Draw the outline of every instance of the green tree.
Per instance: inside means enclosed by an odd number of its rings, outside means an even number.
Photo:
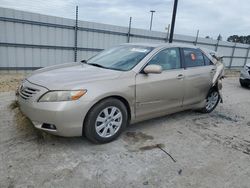
[[[239,36],[237,35],[231,35],[233,36],[229,36],[227,39],[227,41],[232,42],[239,42]]]
[[[246,44],[250,44],[250,35],[245,36],[231,35],[233,36],[229,36],[227,39],[227,41],[232,42],[234,42]]]

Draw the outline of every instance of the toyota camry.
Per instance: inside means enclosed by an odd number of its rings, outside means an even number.
[[[34,72],[22,81],[17,91],[19,104],[22,112],[30,119],[36,128],[53,134],[67,137],[84,135],[91,141],[97,143],[104,143],[112,141],[120,135],[127,125],[137,122],[189,109],[193,109],[205,113],[209,113],[215,109],[217,105],[222,99],[221,93],[223,72],[224,67],[215,54],[210,51],[194,46],[175,44],[131,44],[122,44],[103,51],[89,59],[78,62],[57,65],[40,69]]]

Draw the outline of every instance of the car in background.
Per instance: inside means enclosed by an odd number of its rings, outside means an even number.
[[[91,141],[97,143],[104,143],[109,142],[117,138],[128,124],[169,114],[189,109],[193,109],[198,110],[204,113],[209,113],[213,111],[221,100],[222,79],[223,75],[224,65],[209,52],[194,46],[175,44],[131,44],[123,44],[103,51],[86,61],[58,65],[40,69],[35,71],[22,82],[18,90],[18,99],[21,110],[33,123],[36,128],[53,134],[67,137],[84,135]]]
[[[240,78],[239,80],[242,87],[246,87],[250,86],[250,63],[246,64],[242,69],[240,74]]]

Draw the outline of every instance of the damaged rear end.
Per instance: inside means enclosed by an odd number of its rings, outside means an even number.
[[[221,104],[223,102],[222,91],[221,93],[222,87],[222,80],[224,77],[224,66],[225,68],[223,61],[223,56],[220,54],[214,51],[209,51],[202,49],[202,50],[210,59],[214,64],[215,66],[215,72],[212,79],[212,85],[211,89],[215,89],[219,92],[221,100]]]

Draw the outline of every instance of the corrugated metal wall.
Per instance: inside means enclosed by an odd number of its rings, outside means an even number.
[[[22,70],[20,69],[29,70],[62,63],[74,61],[75,20],[38,14],[4,8],[0,8],[0,70]],[[77,60],[87,59],[102,50],[118,44],[127,42],[128,38],[128,27],[123,27],[110,25],[83,21],[78,21],[77,42]],[[250,62],[249,51],[249,45],[239,44],[202,38],[198,38],[196,45],[217,51],[224,55],[224,61],[226,66],[235,67],[243,66],[246,62]],[[132,28],[130,35],[130,42],[166,42],[167,33]],[[196,38],[194,37],[182,35],[174,35],[174,42],[178,42],[190,44],[195,44]]]

